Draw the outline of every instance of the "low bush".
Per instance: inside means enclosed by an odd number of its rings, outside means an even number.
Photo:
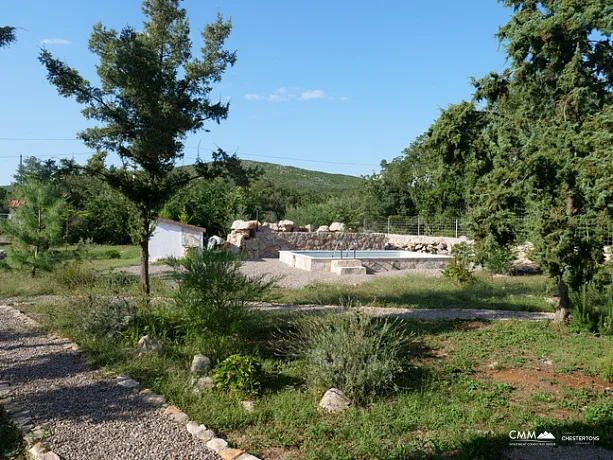
[[[224,360],[216,367],[213,378],[217,387],[224,390],[233,390],[250,395],[254,395],[259,392],[264,374],[261,363],[252,357],[236,354],[230,356]]]
[[[305,317],[299,324],[297,335],[293,340],[288,340],[291,348],[301,356],[307,364],[307,379],[311,385],[323,388],[335,387],[340,389],[357,404],[364,404],[370,402],[374,396],[397,388],[397,378],[404,372],[406,361],[405,351],[410,341],[396,322],[379,320],[358,314],[322,317],[318,316]]]
[[[576,332],[591,332],[596,333],[602,336],[613,336],[613,284],[600,288],[592,283],[583,286],[578,292],[572,292],[570,297],[571,303],[571,320],[570,329]]]
[[[599,375],[603,380],[613,383],[613,356],[610,356],[603,358],[598,362],[597,367]]]
[[[175,270],[175,277],[181,284],[175,296],[176,307],[195,333],[206,330],[223,335],[231,335],[240,331],[244,325],[248,313],[247,302],[260,299],[267,293],[274,284],[275,280],[264,281],[264,276],[257,278],[251,278],[240,272],[241,260],[231,254],[221,251],[203,251],[203,254],[194,254],[184,259],[169,261]]]
[[[109,337],[124,330],[137,313],[136,306],[126,299],[97,296],[92,294],[71,300],[63,304],[56,304],[48,306],[45,311],[48,315],[52,327],[65,331],[75,330],[81,333],[97,337]]]
[[[119,250],[115,249],[106,249],[103,253],[102,258],[105,259],[119,259],[121,258],[121,254]]]
[[[81,261],[71,261],[61,266],[55,270],[55,277],[58,282],[70,290],[74,290],[78,288],[87,287],[95,284],[98,278],[97,272],[91,267],[86,265]]]
[[[475,258],[474,248],[473,245],[463,242],[461,242],[452,246],[451,253],[452,257],[448,260],[446,268],[442,271],[443,275],[460,285],[470,284],[476,280],[472,272],[472,268],[474,264]]]

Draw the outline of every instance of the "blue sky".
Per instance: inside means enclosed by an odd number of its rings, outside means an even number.
[[[394,158],[433,122],[441,108],[471,96],[470,77],[502,69],[506,60],[494,35],[512,12],[493,0],[444,0],[428,2],[397,0],[380,1],[314,1],[186,0],[182,4],[188,10],[195,48],[200,46],[200,30],[213,19],[218,10],[232,19],[233,31],[227,47],[238,50],[238,61],[214,90],[213,97],[231,101],[229,118],[220,125],[208,125],[210,131],[188,136],[185,163],[196,156],[198,143],[204,159],[216,145],[243,158],[360,176],[377,170],[381,160]],[[90,154],[80,141],[6,139],[69,139],[92,122],[83,119],[78,103],[60,96],[46,80],[45,71],[36,58],[42,45],[95,82],[95,57],[86,48],[92,26],[98,21],[118,29],[128,24],[140,29],[143,20],[139,0],[56,0],[50,2],[23,0],[3,3],[0,9],[1,25],[19,26],[18,41],[0,52],[0,185],[9,183],[21,155],[45,158],[71,156],[83,163]]]

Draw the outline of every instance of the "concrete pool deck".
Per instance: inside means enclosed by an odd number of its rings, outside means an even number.
[[[406,271],[439,270],[444,269],[450,256],[398,250],[374,250],[370,251],[360,250],[356,251],[279,251],[279,261],[289,266],[310,272],[331,272],[332,262],[340,260],[359,260],[369,273],[376,273],[394,271]]]

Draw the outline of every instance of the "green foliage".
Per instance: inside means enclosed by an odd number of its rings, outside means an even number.
[[[17,460],[23,458],[21,455],[23,448],[23,442],[21,432],[16,426],[12,424],[2,405],[0,403],[0,458],[8,460]]]
[[[405,371],[406,360],[405,354],[409,339],[394,321],[379,321],[368,316],[355,314],[345,316],[305,317],[299,324],[299,333],[295,340],[296,352],[307,362],[307,378],[312,385],[325,388],[334,387],[342,390],[353,401],[358,404],[371,402],[376,395],[397,389],[397,377]]]
[[[5,47],[16,40],[15,27],[7,26],[2,26],[0,29],[0,48]]]
[[[577,291],[573,291],[570,298],[571,302],[571,330],[579,332],[593,332],[603,336],[613,336],[613,285],[609,285],[603,289],[592,283],[583,286]]]
[[[106,249],[103,254],[103,258],[106,259],[119,259],[121,258],[121,254],[119,250],[115,249]]]
[[[191,329],[196,332],[209,331],[224,335],[231,335],[241,330],[249,314],[247,302],[259,299],[267,293],[274,284],[274,280],[264,281],[265,275],[258,278],[251,278],[240,272],[241,260],[230,253],[222,251],[205,251],[200,254],[194,254],[184,259],[170,261],[175,271],[175,275],[180,285],[175,297],[176,307],[185,318]]]
[[[609,425],[613,424],[613,402],[609,400],[599,403],[586,406],[584,412],[584,418],[586,422],[598,425]]]
[[[362,201],[360,196],[356,193],[352,193],[345,196],[339,197],[332,197],[325,201],[317,203],[313,202],[295,206],[288,208],[285,218],[293,221],[298,225],[306,225],[311,224],[315,226],[328,225],[334,222],[340,222],[344,223],[349,227],[356,228],[361,225],[363,217]]]
[[[230,356],[218,364],[214,372],[213,377],[217,388],[236,391],[250,395],[255,395],[260,391],[261,383],[264,376],[261,363],[252,357],[236,354]]]
[[[598,368],[598,375],[605,381],[613,383],[613,356],[610,355],[604,358],[599,361],[597,366]]]
[[[483,262],[484,268],[491,273],[500,274],[509,274],[511,270],[514,257],[511,249],[507,246],[501,246],[492,238],[485,238],[485,243],[483,247],[484,254],[480,257]]]
[[[101,23],[95,24],[89,43],[89,50],[98,56],[100,62],[96,67],[100,86],[96,87],[65,63],[53,57],[48,50],[42,50],[38,60],[46,67],[48,79],[63,97],[71,97],[84,106],[83,116],[96,122],[97,126],[86,129],[78,135],[87,146],[99,152],[90,159],[87,168],[89,173],[100,178],[134,205],[139,222],[138,241],[141,246],[144,268],[148,260],[148,241],[152,234],[154,221],[165,203],[181,188],[196,177],[211,178],[228,175],[245,185],[254,172],[244,170],[238,158],[219,149],[212,154],[213,161],[209,163],[196,162],[196,175],[175,167],[176,162],[182,158],[183,142],[187,134],[200,131],[208,121],[219,122],[227,118],[230,104],[211,101],[210,94],[214,84],[219,83],[225,70],[236,62],[236,53],[224,50],[224,44],[231,32],[231,24],[220,15],[202,31],[203,45],[200,58],[193,58],[187,11],[179,6],[179,0],[144,0],[142,10],[146,18],[143,32],[138,32],[129,26],[120,31],[105,28]],[[122,162],[122,167],[106,166],[106,155],[111,152],[117,154]],[[141,274],[143,292],[148,295],[150,290],[148,271],[144,270]]]
[[[60,261],[59,253],[51,250],[52,246],[59,244],[62,240],[67,211],[66,203],[53,185],[32,181],[28,181],[16,188],[15,195],[25,202],[16,211],[13,218],[0,223],[0,231],[12,239],[13,243],[9,250],[9,261],[11,265],[29,269],[33,277],[39,269],[48,270]]]
[[[472,245],[465,242],[461,242],[452,246],[451,253],[451,257],[448,261],[446,267],[442,272],[445,277],[450,279],[461,286],[473,283],[475,278],[472,272],[472,266],[474,265],[475,259],[474,247]]]
[[[69,301],[60,308],[49,306],[47,311],[51,324],[55,327],[65,331],[71,330],[97,337],[110,337],[124,330],[137,313],[136,308],[133,303],[124,298],[99,296],[101,295],[88,294],[88,295]]]

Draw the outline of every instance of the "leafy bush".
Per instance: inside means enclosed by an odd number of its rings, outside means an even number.
[[[58,282],[71,290],[74,290],[81,287],[85,287],[93,285],[98,280],[98,275],[93,268],[86,266],[80,261],[73,261],[67,263],[60,267],[55,272],[55,277]]]
[[[59,305],[54,305],[47,310],[53,326],[65,330],[76,330],[82,333],[99,337],[110,336],[125,329],[127,325],[136,315],[136,307],[127,300],[120,298],[113,298],[90,295]]]
[[[404,353],[409,341],[396,322],[378,320],[359,314],[307,317],[300,322],[297,337],[289,341],[295,343],[295,350],[307,363],[307,379],[311,385],[328,388],[333,387],[340,389],[357,404],[367,403],[376,395],[396,388],[396,378],[404,371],[405,359]]]
[[[514,259],[513,254],[509,247],[499,246],[489,247],[487,252],[484,256],[483,261],[484,268],[491,273],[502,274],[506,274],[510,273]]]
[[[584,418],[586,422],[591,423],[598,424],[613,423],[613,402],[608,401],[590,405],[586,406],[584,412]]]
[[[451,253],[452,257],[448,260],[446,268],[442,271],[443,275],[460,285],[468,284],[473,282],[475,278],[472,272],[472,268],[475,259],[475,255],[473,246],[465,242],[461,242],[452,246]]]
[[[571,322],[570,326],[571,330],[578,332],[592,332],[597,333],[603,336],[613,336],[613,285],[600,289],[592,283],[583,286],[578,292],[571,292]]]
[[[121,253],[116,249],[106,249],[103,253],[103,259],[120,259],[121,257]]]
[[[230,356],[219,364],[216,368],[213,377],[217,387],[221,389],[239,391],[248,394],[257,394],[260,389],[262,379],[264,375],[261,363],[255,359],[248,356],[237,354]]]
[[[203,251],[203,254],[195,254],[185,259],[173,260],[171,264],[175,270],[175,277],[180,281],[180,286],[175,298],[176,306],[194,330],[206,330],[218,333],[222,335],[230,335],[239,331],[242,327],[248,314],[247,302],[262,298],[270,289],[276,280],[264,281],[265,275],[255,278],[248,277],[240,271],[241,261],[236,257],[229,253],[221,251]]]
[[[613,382],[613,356],[609,356],[601,359],[598,363],[598,372],[600,377],[604,380],[609,382]]]

